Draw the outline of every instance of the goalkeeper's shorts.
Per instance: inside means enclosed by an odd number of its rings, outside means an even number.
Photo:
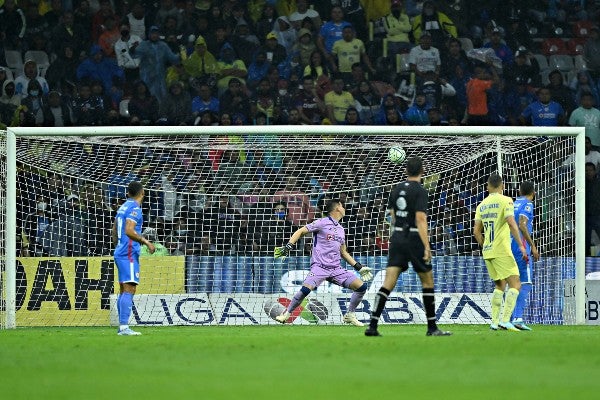
[[[119,283],[128,283],[139,284],[140,271],[139,256],[134,256],[130,258],[128,257],[114,257],[115,263],[117,267],[118,271],[118,275]]]

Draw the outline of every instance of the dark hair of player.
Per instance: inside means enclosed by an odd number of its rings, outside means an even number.
[[[137,196],[141,193],[143,189],[143,185],[138,181],[133,181],[129,183],[128,188],[128,193],[129,197],[133,197],[132,198]]]
[[[408,159],[406,163],[406,169],[408,176],[412,177],[420,175],[423,171],[423,162],[421,158],[417,156]]]
[[[499,188],[503,183],[502,177],[497,173],[494,173],[490,175],[487,182],[489,186],[493,187],[494,188]]]
[[[533,194],[534,190],[534,183],[531,181],[525,181],[521,183],[520,188],[520,195],[523,196],[527,196]]]
[[[341,200],[337,199],[332,199],[327,202],[325,206],[326,213],[328,214],[332,212],[338,204],[342,204]]]

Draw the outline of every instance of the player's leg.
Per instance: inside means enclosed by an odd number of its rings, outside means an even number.
[[[132,330],[129,327],[129,318],[130,320],[133,304],[133,297],[136,291],[137,285],[139,282],[139,260],[135,258],[133,259],[123,258],[115,258],[115,262],[117,266],[121,291],[120,295],[118,296],[117,305],[119,320],[119,327],[118,334],[127,336],[132,335],[140,335],[140,333]]]
[[[347,287],[353,291],[348,307],[347,311],[343,317],[343,322],[349,324],[356,326],[364,326],[364,324],[356,318],[355,312],[357,307],[362,300],[366,292],[367,288],[367,284],[360,279],[355,277],[350,271],[345,271],[351,276],[343,282],[341,286]]]
[[[495,282],[495,288],[492,295],[491,300],[491,316],[492,322],[489,328],[493,330],[498,330],[498,328],[504,293],[505,281],[499,278],[495,266],[495,259],[484,259],[490,278]]]
[[[516,259],[519,268],[519,272],[521,283],[521,288],[518,295],[512,317],[512,323],[517,329],[524,330],[532,330],[524,322],[523,318],[524,312],[528,304],[529,297],[532,287],[532,273],[533,259],[529,255],[528,260]]]
[[[452,333],[448,331],[443,331],[438,328],[436,320],[434,286],[434,279],[432,271],[423,271],[417,272],[422,286],[422,293],[423,303],[426,315],[428,328],[427,331],[427,336],[450,336]],[[431,265],[423,264],[423,265],[431,269]],[[416,265],[413,261],[413,268]]]
[[[509,288],[505,295],[504,308],[499,326],[504,329],[514,331],[518,331],[510,321],[511,316],[514,310],[515,306],[521,287],[519,276],[518,272],[513,275],[506,277]]]
[[[386,275],[383,284],[376,295],[373,307],[371,314],[369,326],[365,332],[365,336],[381,336],[377,330],[378,323],[388,297],[396,284],[399,276],[406,268],[393,266],[388,266],[386,269]]]
[[[300,305],[310,292],[320,285],[325,279],[329,277],[329,272],[323,268],[317,267],[312,267],[301,288],[293,297],[287,308],[281,314],[275,318],[276,322],[285,323],[289,318],[294,309]]]
[[[499,257],[492,259],[486,261],[486,267],[489,263],[488,270],[496,283],[496,287],[492,299],[492,323],[491,328],[494,329],[500,328],[505,330],[516,331],[520,331],[513,326],[510,320],[519,293],[520,287],[519,271],[515,260],[512,254],[505,257]],[[504,296],[504,306],[498,322],[497,318],[502,304],[502,296]],[[509,290],[504,294],[505,284],[508,284]]]

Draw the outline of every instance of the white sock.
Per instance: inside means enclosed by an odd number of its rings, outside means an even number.
[[[120,330],[128,329],[130,327],[127,325],[120,325],[119,327],[119,331]]]

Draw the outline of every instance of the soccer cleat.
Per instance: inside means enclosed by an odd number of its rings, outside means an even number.
[[[492,324],[490,324],[490,330],[495,331],[499,330],[498,329],[498,325]]]
[[[370,327],[368,327],[365,331],[365,336],[382,336],[377,330]]]
[[[429,331],[429,329],[426,334],[426,336],[448,336],[452,335],[452,332],[448,331],[443,331],[438,328],[434,329],[436,330]]]
[[[506,323],[500,323],[499,325],[499,329],[501,330],[505,330],[515,332],[520,332],[520,330],[515,327],[512,323],[508,322]]]
[[[343,317],[343,322],[347,324],[352,324],[352,325],[361,327],[365,325],[357,319],[354,312],[347,312]]]
[[[513,326],[519,330],[530,331],[532,331],[532,329],[526,325],[524,323],[522,319],[518,319],[520,320],[515,320],[512,322]]]
[[[133,330],[129,328],[126,328],[118,331],[118,335],[125,336],[134,336],[141,335],[141,333]]]
[[[290,315],[290,313],[286,310],[281,314],[275,317],[275,320],[278,322],[283,324],[284,323],[289,319]]]

